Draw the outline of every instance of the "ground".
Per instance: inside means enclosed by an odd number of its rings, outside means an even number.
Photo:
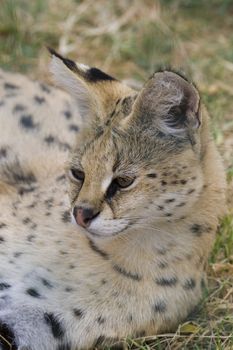
[[[31,2],[27,0],[5,0],[1,6],[0,19],[0,66],[5,69],[23,72],[32,77],[47,81],[47,71],[46,67],[49,57],[45,45],[54,47],[61,53],[81,62],[100,67],[119,78],[125,79],[135,86],[139,85],[155,70],[163,66],[172,66],[184,72],[195,81],[212,118],[213,134],[224,159],[228,181],[228,201],[229,213],[221,222],[215,245],[209,261],[209,288],[196,313],[190,316],[190,320],[179,328],[176,334],[167,334],[152,338],[127,340],[126,348],[147,349],[232,349],[233,343],[233,210],[233,89],[232,85],[233,71],[233,6],[231,0],[214,0],[210,2],[202,0],[147,1],[137,0],[133,2],[122,0],[116,2],[100,0],[95,2],[88,0],[81,1],[69,0],[60,1],[50,0],[38,0]]]

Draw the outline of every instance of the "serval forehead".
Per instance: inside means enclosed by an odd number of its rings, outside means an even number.
[[[86,143],[83,151],[82,158],[82,164],[85,166],[91,166],[95,167],[98,165],[103,168],[113,168],[117,154],[116,144],[114,142],[110,129],[108,128],[99,135],[94,137],[90,142]]]

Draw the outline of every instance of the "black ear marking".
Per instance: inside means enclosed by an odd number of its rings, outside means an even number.
[[[93,67],[86,71],[85,77],[88,81],[92,82],[105,81],[115,81],[117,80],[113,77],[105,73],[97,68]]]
[[[51,55],[56,57],[60,59],[67,67],[68,68],[75,73],[83,77],[83,78],[91,83],[95,83],[101,81],[115,81],[117,80],[113,77],[105,73],[99,69],[94,67],[87,69],[86,71],[79,68],[74,61],[64,57],[55,51],[53,48],[47,47],[47,48]]]
[[[64,57],[55,51],[53,48],[47,47],[48,50],[52,56],[55,56],[61,60],[62,60],[63,63],[72,71],[76,73],[79,73],[79,70],[75,62],[69,59]]]

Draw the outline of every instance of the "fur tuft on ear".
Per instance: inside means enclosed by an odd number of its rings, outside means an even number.
[[[194,86],[176,73],[166,71],[155,73],[145,85],[138,97],[135,103],[134,112],[132,116],[136,121],[148,126],[148,125],[153,126],[163,133],[166,134],[171,134],[178,137],[184,137],[200,127],[200,117],[199,108],[200,98],[198,92]]]

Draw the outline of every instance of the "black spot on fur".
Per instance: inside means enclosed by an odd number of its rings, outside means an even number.
[[[13,113],[25,111],[26,109],[27,108],[23,105],[21,104],[17,104],[14,106]]]
[[[4,323],[0,322],[0,348],[3,350],[16,350],[17,348],[14,341],[14,334],[13,330],[11,330],[9,326]],[[11,346],[8,345],[11,344]]]
[[[38,202],[34,201],[29,205],[26,207],[30,209],[31,208],[35,208],[35,207],[37,203]]]
[[[27,193],[34,192],[37,188],[38,187],[30,186],[32,187],[22,188],[24,187],[19,188],[18,193],[19,195],[23,195]]]
[[[158,210],[164,210],[164,207],[162,206],[158,206]]]
[[[166,213],[165,215],[166,217],[170,217],[174,214],[170,213]]]
[[[141,281],[142,277],[140,276],[136,273],[135,274],[131,272],[127,271],[123,268],[118,265],[114,264],[113,267],[114,270],[123,276],[127,278],[131,279],[135,281]]]
[[[30,223],[31,221],[32,220],[28,217],[27,217],[25,218],[24,218],[22,222],[24,223],[22,224],[26,224],[26,225]]]
[[[53,287],[52,283],[46,279],[45,278],[41,278],[41,280],[42,284],[48,288],[48,289],[52,289]]]
[[[163,180],[162,182],[161,180],[161,185],[164,186],[168,185],[167,184],[167,182]]]
[[[45,204],[47,209],[48,209],[52,208],[54,200],[52,197],[44,201]]]
[[[195,189],[191,189],[187,191],[187,194],[191,194],[191,193],[195,192]]]
[[[1,147],[3,148],[0,148],[0,159],[6,158],[7,156],[7,149],[5,147]]]
[[[43,83],[40,83],[40,87],[43,92],[50,93],[51,91],[49,87]]]
[[[0,229],[1,229],[7,226],[5,223],[0,223]]]
[[[45,98],[44,97],[36,96],[38,95],[34,96],[34,99],[36,103],[41,104],[45,103]]]
[[[81,318],[84,314],[83,310],[76,308],[74,308],[73,311],[74,316],[78,318]]]
[[[51,329],[52,333],[54,337],[55,338],[60,339],[64,336],[65,332],[63,327],[62,326],[60,322],[55,316],[53,313],[45,313],[44,316],[44,318],[47,324]]]
[[[36,237],[35,235],[31,234],[27,236],[27,240],[28,242],[32,242]]]
[[[155,173],[150,173],[152,174],[147,174],[147,177],[152,178],[156,178],[157,176],[157,174]]]
[[[63,212],[62,215],[62,221],[65,223],[71,222],[71,215],[69,210],[67,210]]]
[[[75,124],[71,124],[70,126],[69,124],[69,130],[71,131],[78,132],[79,131],[79,127]]]
[[[23,253],[21,252],[15,252],[13,256],[16,258],[20,257]]]
[[[187,182],[188,181],[183,179],[181,180],[180,181],[181,184],[186,184]]]
[[[190,229],[191,229],[191,232],[195,234],[195,235],[199,237],[200,236],[201,236],[205,229],[204,226],[203,226],[199,224],[193,224]]]
[[[156,284],[160,286],[167,287],[172,287],[176,285],[177,283],[177,277],[173,276],[174,277],[164,277],[155,279]]]
[[[26,293],[32,297],[37,298],[41,298],[41,296],[37,290],[33,288],[30,288],[26,290]]]
[[[185,290],[192,290],[194,289],[196,285],[196,281],[192,278],[188,278],[190,279],[186,279],[184,284],[183,287]]]
[[[158,267],[162,269],[164,269],[168,267],[168,263],[166,262],[161,261],[158,263]]]
[[[63,113],[66,119],[71,119],[72,117],[72,115],[70,111],[68,110],[64,111]]]
[[[32,115],[23,115],[20,120],[21,126],[26,129],[29,130],[33,130],[37,128],[38,126],[38,124],[34,123]]]
[[[0,237],[0,244],[4,243],[5,241],[5,240],[1,235]]]
[[[96,253],[100,255],[100,256],[106,260],[110,259],[109,258],[108,254],[95,245],[93,241],[89,240],[89,245],[92,250]]]
[[[5,82],[7,83],[4,83],[4,88],[6,89],[15,90],[19,89],[19,86],[15,85],[16,84],[9,83]]]
[[[51,135],[50,135],[46,137],[45,136],[44,140],[48,145],[54,143],[55,141],[55,137]]]
[[[172,199],[167,199],[166,198],[165,203],[171,203],[175,201],[175,198],[170,198]]]
[[[164,313],[166,311],[167,307],[165,301],[161,300],[157,300],[159,301],[156,301],[153,307],[154,311],[157,313]]]
[[[96,348],[100,347],[104,343],[106,338],[104,338],[106,337],[102,335],[98,337],[96,341],[95,341],[93,345],[93,349]]]
[[[105,318],[104,318],[100,316],[97,318],[98,325],[99,324],[100,325],[104,323],[105,323]]]
[[[0,291],[7,289],[8,289],[12,286],[9,284],[4,282],[0,282]]]

